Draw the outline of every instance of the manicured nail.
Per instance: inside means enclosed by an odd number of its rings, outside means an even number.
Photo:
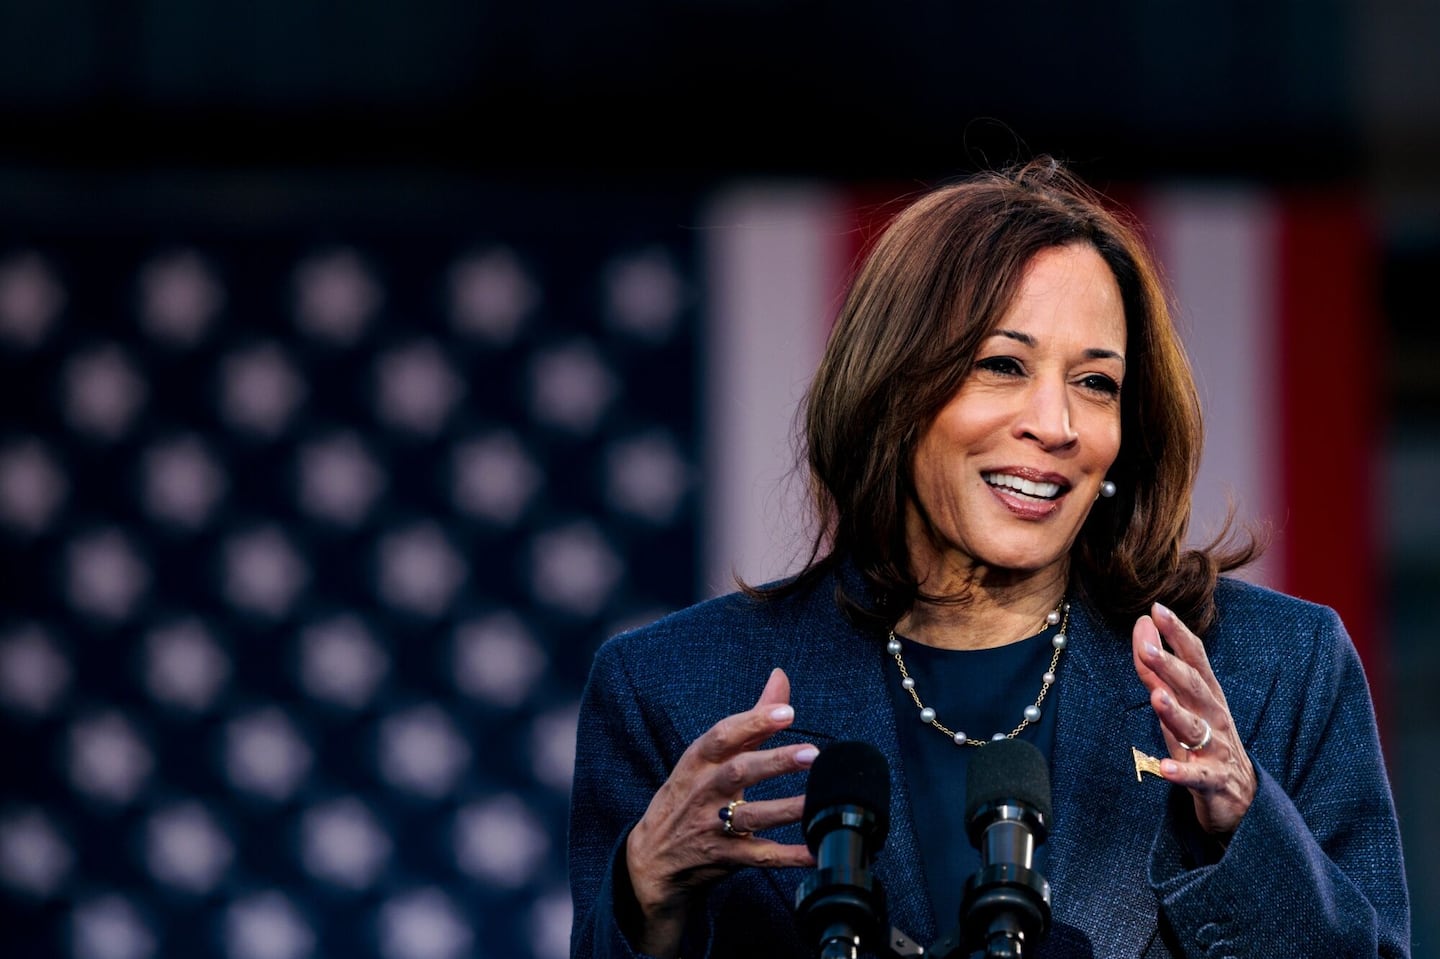
[[[1173,705],[1172,700],[1168,692],[1162,691],[1160,694],[1160,700],[1164,706],[1169,707]]]
[[[1167,759],[1162,761],[1160,765],[1162,773],[1167,776],[1179,774],[1180,770],[1179,764],[1172,760]]]
[[[794,714],[793,708],[787,704],[778,706],[771,710],[770,715],[771,720],[780,721],[787,721],[793,718]]]
[[[1160,653],[1159,649],[1154,643],[1146,642],[1143,648],[1145,653],[1148,658],[1157,658]]]
[[[1169,621],[1176,621],[1176,616],[1169,608],[1157,602],[1154,605],[1155,610],[1159,616]]]
[[[799,750],[795,755],[796,760],[803,765],[811,765],[820,752],[816,747],[808,746]]]

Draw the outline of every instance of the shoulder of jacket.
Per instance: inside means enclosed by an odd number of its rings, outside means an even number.
[[[1323,604],[1231,576],[1221,576],[1214,596],[1219,617],[1281,616],[1312,623],[1335,617],[1334,610]]]

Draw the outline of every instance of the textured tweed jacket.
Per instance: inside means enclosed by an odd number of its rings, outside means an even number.
[[[1055,817],[1047,845],[1054,920],[1038,955],[1049,957],[1300,957],[1409,956],[1409,907],[1397,824],[1366,681],[1352,643],[1333,610],[1227,579],[1217,593],[1219,617],[1205,644],[1259,778],[1258,794],[1218,863],[1187,870],[1180,821],[1188,795],[1155,777],[1137,781],[1131,749],[1164,756],[1166,747],[1131,658],[1129,638],[1108,628],[1092,611],[1076,603],[1055,689],[1057,730],[1051,774]],[[570,829],[570,876],[575,909],[573,959],[635,956],[614,918],[629,885],[615,880],[622,842],[686,746],[721,717],[751,708],[772,667],[781,666],[791,678],[795,723],[769,745],[861,739],[878,746],[892,768],[891,832],[874,868],[887,894],[890,925],[927,946],[952,929],[957,918],[934,916],[920,864],[918,826],[911,817],[880,637],[857,630],[839,612],[829,583],[804,596],[763,604],[735,595],[708,601],[609,640],[595,658],[580,713]],[[715,884],[692,919],[683,948],[685,957],[807,959],[813,948],[800,939],[794,921],[795,891],[806,869],[743,870]],[[751,801],[804,793],[803,772],[760,783],[745,793]],[[778,841],[803,842],[798,824],[773,832]]]

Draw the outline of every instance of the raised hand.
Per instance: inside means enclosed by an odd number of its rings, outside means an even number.
[[[1159,719],[1171,757],[1160,762],[1160,773],[1168,781],[1188,788],[1193,797],[1197,819],[1205,831],[1223,841],[1234,832],[1254,798],[1257,786],[1255,769],[1241,743],[1224,694],[1210,666],[1201,641],[1168,608],[1155,603],[1150,616],[1140,616],[1132,630],[1132,650],[1137,673],[1150,692],[1150,702]]]
[[[737,803],[746,788],[771,777],[806,769],[819,751],[809,744],[757,751],[756,747],[793,722],[794,712],[789,704],[790,684],[783,670],[774,669],[754,708],[722,719],[689,745],[627,839],[626,854],[630,879],[643,919],[643,929],[629,931],[638,951],[658,957],[676,956],[688,912],[699,888],[742,867],[812,866],[815,862],[806,845],[788,845],[761,838],[752,833],[798,821],[803,813],[804,795],[774,800]],[[717,813],[730,809],[729,829]]]

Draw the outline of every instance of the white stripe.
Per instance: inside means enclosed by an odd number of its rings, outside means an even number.
[[[1280,373],[1276,351],[1279,324],[1276,262],[1277,214],[1263,196],[1245,190],[1188,188],[1166,190],[1152,196],[1144,207],[1159,257],[1173,290],[1179,327],[1194,366],[1205,414],[1206,444],[1196,488],[1190,541],[1206,542],[1221,528],[1230,495],[1237,505],[1237,519],[1274,522],[1277,534],[1273,547],[1256,567],[1240,574],[1249,579],[1277,587],[1283,584],[1281,540],[1285,518],[1279,498],[1281,475]]]
[[[819,361],[828,324],[835,312],[844,248],[844,206],[819,185],[737,186],[716,196],[705,218],[704,258],[709,291],[706,322],[703,577],[699,593],[708,597],[734,589],[734,574],[755,585],[796,570],[807,550],[806,474],[796,471],[799,421],[797,407]]]

